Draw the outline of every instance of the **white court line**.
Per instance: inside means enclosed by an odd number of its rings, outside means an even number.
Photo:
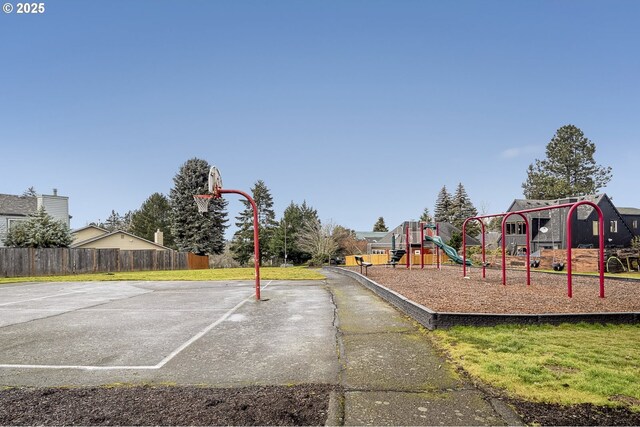
[[[225,320],[243,305],[256,296],[253,294],[248,297],[229,310],[217,320],[199,332],[155,365],[127,366],[98,366],[76,365],[35,365],[13,364],[0,364],[0,368],[38,369],[69,369],[93,371],[120,370],[156,370],[161,368],[167,363],[214,328]],[[270,285],[272,281],[269,281],[266,285],[262,286],[263,289]]]
[[[79,291],[75,291],[63,293],[59,293],[51,295],[40,297],[23,300],[16,301],[5,303],[0,304],[0,306],[4,306],[26,302],[45,299],[50,298],[58,297],[58,296],[74,294],[85,292],[86,291],[80,290]]]

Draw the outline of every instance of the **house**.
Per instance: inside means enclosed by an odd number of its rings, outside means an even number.
[[[510,212],[582,201],[589,201],[597,205],[602,210],[604,221],[604,237],[607,247],[628,247],[632,239],[638,232],[637,224],[640,217],[640,210],[631,208],[624,208],[625,214],[621,213],[606,194],[579,196],[553,200],[516,199],[506,212]],[[563,208],[530,213],[526,214],[531,230],[531,251],[535,252],[541,249],[567,249],[566,216],[570,208]],[[571,248],[580,248],[598,247],[598,216],[594,208],[588,205],[582,205],[577,208],[576,216],[572,219],[572,237]],[[518,215],[513,215],[507,219],[505,230],[505,243],[509,253],[516,253],[523,250],[526,246],[526,226],[524,220]]]
[[[35,213],[38,209],[43,208],[51,216],[56,220],[60,221],[68,227],[70,226],[70,220],[68,204],[68,197],[58,195],[57,189],[53,189],[53,195],[20,196],[14,195],[0,194],[0,247],[4,247],[4,241],[9,230],[18,223],[26,220],[29,215]]]
[[[633,233],[635,237],[636,236],[640,235],[640,209],[636,208],[622,207],[617,207],[618,211],[622,217],[624,221]]]
[[[109,231],[94,225],[91,225],[71,231],[74,239],[70,248],[112,249],[131,250],[145,250],[149,249],[162,250],[170,250],[162,244],[162,232],[156,232],[156,242],[150,241],[121,230]]]

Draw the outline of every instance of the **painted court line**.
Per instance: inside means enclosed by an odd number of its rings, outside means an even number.
[[[80,291],[74,291],[63,293],[59,293],[51,295],[40,297],[23,300],[16,301],[5,303],[0,304],[0,306],[5,306],[10,305],[39,300],[50,298],[59,297],[57,296],[76,294],[86,292],[82,290],[78,290]]]
[[[161,368],[167,363],[183,351],[232,315],[236,311],[246,303],[255,297],[253,293],[230,309],[225,314],[192,337],[155,365],[127,366],[98,366],[76,365],[36,365],[14,364],[0,364],[0,368],[38,369],[65,369],[95,371],[120,370],[156,370]],[[265,288],[270,285],[272,281],[270,281],[261,288]]]

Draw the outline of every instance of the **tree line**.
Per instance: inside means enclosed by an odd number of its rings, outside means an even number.
[[[253,216],[248,202],[244,201],[245,207],[235,218],[236,231],[230,243],[226,244],[224,236],[228,223],[227,203],[223,198],[213,199],[205,216],[199,213],[193,200],[193,195],[207,193],[209,164],[205,160],[193,158],[183,164],[173,179],[174,185],[168,196],[154,192],[137,210],[128,212],[122,216],[113,210],[105,221],[92,223],[109,231],[122,230],[153,242],[155,232],[160,229],[164,234],[164,245],[173,249],[201,254],[221,254],[228,250],[237,265],[245,265],[253,261]],[[280,219],[276,219],[270,190],[262,180],[258,180],[250,191],[258,207],[261,262],[285,261],[297,264],[326,262],[330,257],[363,250],[362,244],[356,240],[354,231],[332,223],[322,224],[316,211],[304,201],[300,204],[291,202]],[[596,147],[575,125],[567,125],[558,129],[546,147],[546,159],[536,159],[528,166],[526,179],[522,186],[525,198],[547,200],[594,194],[604,187],[612,178],[611,168],[598,165],[594,158]],[[42,209],[9,230],[5,242],[6,246],[27,247],[68,247],[73,239],[67,226],[54,220]],[[433,217],[426,207],[419,219],[426,222],[439,221],[449,222],[460,229],[465,218],[479,214],[460,182],[452,195],[444,185],[437,196]],[[381,216],[374,226],[374,231],[389,231]],[[468,224],[468,235],[479,234],[479,226],[476,222]],[[24,192],[24,196],[33,196],[37,193],[32,186]],[[488,224],[489,229],[496,229],[495,222]]]

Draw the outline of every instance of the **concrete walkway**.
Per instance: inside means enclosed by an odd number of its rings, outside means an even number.
[[[459,377],[449,362],[437,354],[426,337],[427,331],[353,280],[332,272],[326,272],[328,288],[332,294],[337,310],[338,341],[341,365],[340,382],[344,389],[341,399],[340,413],[333,420],[336,424],[353,425],[522,425],[520,420],[503,402],[489,397]]]

